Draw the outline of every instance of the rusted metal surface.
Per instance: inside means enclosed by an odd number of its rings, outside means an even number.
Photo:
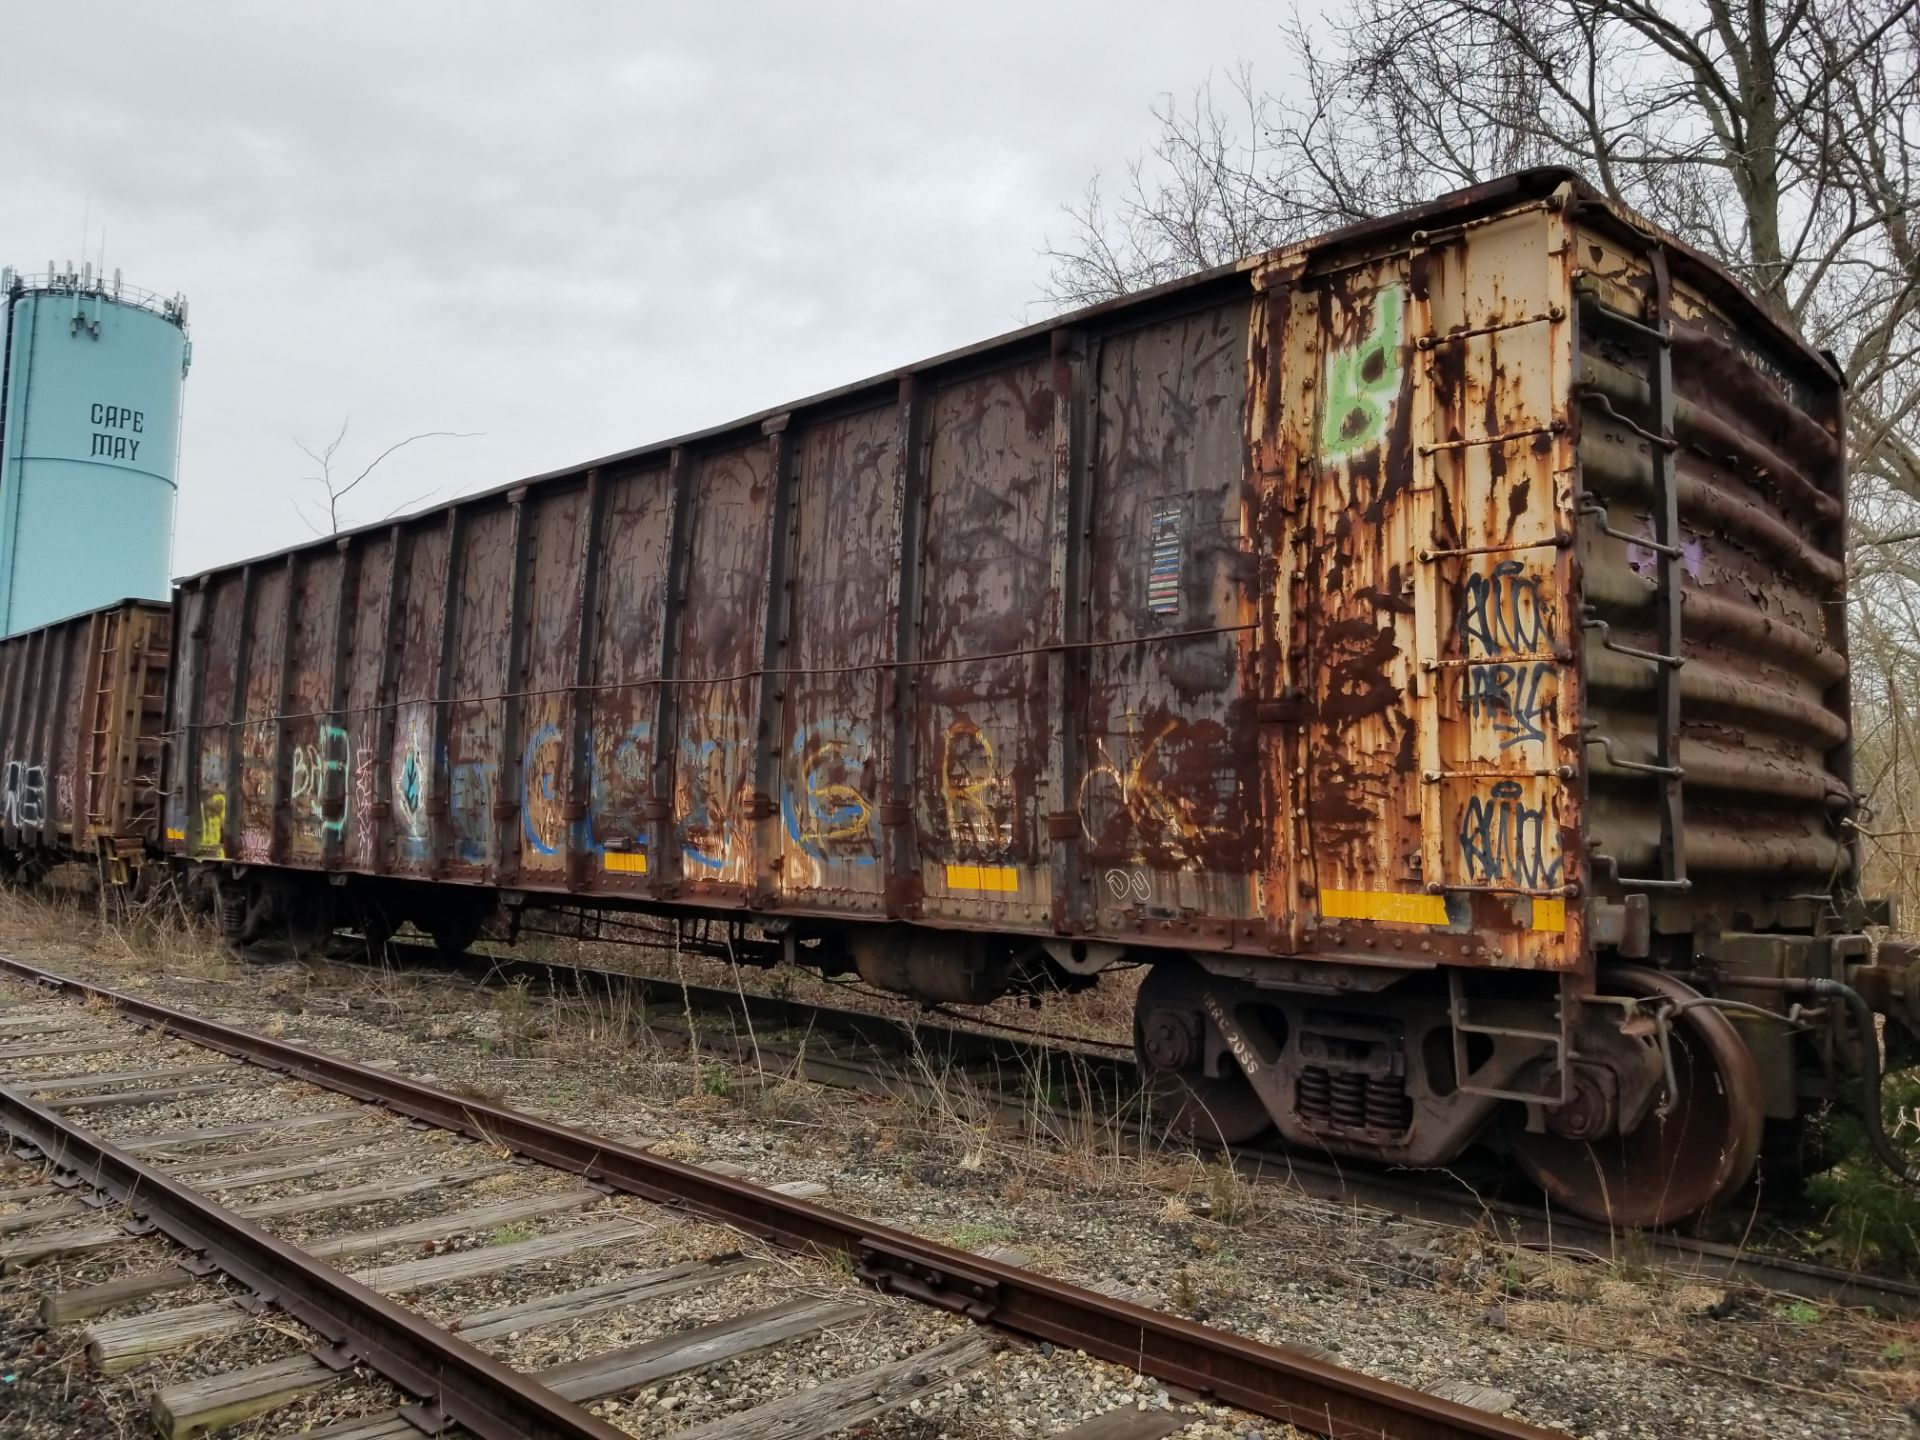
[[[649,1200],[730,1224],[786,1249],[850,1259],[865,1282],[1027,1337],[1084,1352],[1337,1440],[1543,1440],[1550,1433],[1517,1419],[1473,1409],[1291,1351],[1131,1304],[1031,1271],[957,1250],[711,1171],[548,1121],[80,981],[0,955],[0,969],[73,993],[106,999],[125,1015],[201,1044],[431,1124],[486,1139],[490,1143]],[[470,1348],[436,1330],[433,1337],[461,1367],[446,1378],[474,1378]],[[381,1308],[383,1321],[399,1308],[329,1271],[338,1290],[352,1289]],[[157,1176],[152,1201],[156,1208],[183,1187]],[[476,1425],[470,1414],[504,1413],[476,1408],[453,1417],[484,1435],[501,1432]],[[7,1116],[35,1107],[0,1093]],[[537,1427],[527,1434],[577,1433]],[[407,1344],[425,1345],[427,1339],[406,1334]],[[260,1234],[270,1247],[290,1249]]]
[[[1851,888],[1853,856],[1842,822],[1852,809],[1845,620],[1841,389],[1826,369],[1683,279],[1672,250],[1603,224],[1615,214],[1590,203],[1575,211],[1574,309],[1579,339],[1574,394],[1583,505],[1579,560],[1588,624],[1581,655],[1590,698],[1583,711],[1596,887],[1649,890],[1656,930],[1687,930],[1700,907],[1741,914],[1749,928],[1810,927],[1819,897]]]
[[[1042,781],[1061,716],[1044,651],[1059,632],[1061,601],[1056,588],[1052,541],[1062,489],[1054,484],[1059,433],[1051,358],[1036,355],[1012,365],[936,387],[928,397],[918,667],[908,675],[905,697],[915,754],[915,869],[908,878],[907,914],[1020,928],[1045,927],[1052,909],[1048,816]]]
[[[181,854],[852,921],[883,918],[1128,944],[1420,966],[1447,963],[1580,971],[1590,962],[1587,903],[1650,890],[1661,928],[1685,927],[1696,909],[1804,924],[1811,882],[1843,859],[1847,774],[1837,377],[1705,263],[1549,171],[1536,172],[748,420],[209,576],[183,587],[171,832]]]
[[[113,865],[137,864],[143,846],[159,844],[161,748],[171,642],[171,609],[163,604],[129,600],[0,641],[0,844],[16,852],[39,852],[48,857],[96,856]]]
[[[1405,247],[1355,265],[1330,256],[1295,277],[1278,364],[1301,388],[1266,416],[1271,451],[1293,458],[1282,570],[1290,572],[1287,652],[1303,678],[1302,790],[1292,837],[1304,861],[1293,866],[1298,912],[1320,917],[1298,945],[1322,952],[1562,968],[1578,963],[1578,809],[1564,773],[1579,761],[1567,733],[1577,709],[1568,535],[1572,456],[1564,418],[1568,344],[1564,226],[1556,210],[1537,202],[1465,229],[1415,233]]]

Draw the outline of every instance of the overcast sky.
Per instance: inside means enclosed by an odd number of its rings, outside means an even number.
[[[174,570],[181,575],[312,537],[292,502],[318,495],[294,437],[319,445],[352,417],[342,459],[352,470],[415,430],[483,431],[477,438],[424,441],[394,455],[348,503],[349,524],[722,421],[1038,319],[1044,240],[1094,170],[1115,174],[1151,139],[1150,104],[1244,58],[1276,81],[1284,8],[1254,0],[963,5],[621,4],[60,4],[0,0],[0,260],[30,271],[99,254],[133,286],[189,296],[194,357],[188,380]]]

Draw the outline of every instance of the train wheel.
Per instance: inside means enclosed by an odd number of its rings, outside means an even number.
[[[390,949],[397,926],[394,920],[378,900],[362,899],[355,907],[354,922],[361,935],[366,958],[372,963],[383,964],[390,958]]]
[[[1202,1046],[1206,1023],[1201,999],[1213,981],[1201,968],[1186,961],[1165,961],[1152,966],[1136,997],[1134,1032],[1135,1051],[1143,1083],[1158,1122],[1174,1136],[1188,1142],[1211,1145],[1241,1145],[1265,1133],[1274,1123],[1253,1087],[1228,1054],[1221,1059],[1223,1074],[1215,1078],[1202,1073]]]
[[[1587,1218],[1626,1227],[1651,1228],[1671,1225],[1698,1215],[1727,1200],[1750,1180],[1759,1151],[1764,1122],[1760,1081],[1750,1052],[1721,1010],[1697,1004],[1672,1014],[1670,1033],[1675,1094],[1663,1097],[1632,1133],[1590,1142],[1552,1134],[1517,1133],[1512,1140],[1515,1159],[1554,1201]],[[1638,967],[1617,967],[1601,979],[1604,992],[1670,1000],[1680,1006],[1699,992],[1658,972]]]
[[[476,915],[449,913],[438,917],[427,927],[437,949],[445,956],[455,958],[463,956],[478,938],[482,927],[482,919]]]
[[[323,953],[331,941],[336,923],[336,908],[330,887],[295,890],[285,904],[285,913],[278,928],[291,956],[300,959]]]

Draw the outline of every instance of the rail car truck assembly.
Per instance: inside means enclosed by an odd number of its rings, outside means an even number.
[[[1144,962],[1135,1040],[1162,1105],[1190,1133],[1235,1141],[1274,1126],[1290,1141],[1412,1166],[1444,1165],[1475,1143],[1506,1151],[1564,1205],[1631,1225],[1672,1223],[1727,1199],[1768,1159],[1791,1164],[1801,1118],[1876,1065],[1860,998],[1911,1025],[1920,975],[1859,895],[1845,622],[1843,385],[1836,371],[1703,258],[1558,171],[1532,171],[723,426],[188,579],[177,589],[162,846],[175,863],[213,872],[228,934],[312,942],[349,923],[376,939],[409,920],[451,947],[555,913],[630,917],[752,960],[791,959],[934,1001],[979,1002]]]

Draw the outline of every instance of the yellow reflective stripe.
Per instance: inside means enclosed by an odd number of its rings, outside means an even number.
[[[1535,898],[1532,902],[1532,930],[1537,931],[1564,933],[1566,926],[1566,902],[1562,899]]]
[[[648,870],[645,852],[619,852],[609,851],[603,853],[603,870],[611,872],[646,874]]]
[[[945,866],[946,885],[951,891],[960,889],[1009,893],[1018,892],[1018,868],[1010,866],[950,865]]]
[[[1329,889],[1320,892],[1320,913],[1324,918],[1366,920],[1414,924],[1445,925],[1449,922],[1444,896],[1415,893],[1336,890]]]
[[[183,842],[185,839],[185,833],[183,829],[169,827],[166,831],[166,839],[170,842]]]

